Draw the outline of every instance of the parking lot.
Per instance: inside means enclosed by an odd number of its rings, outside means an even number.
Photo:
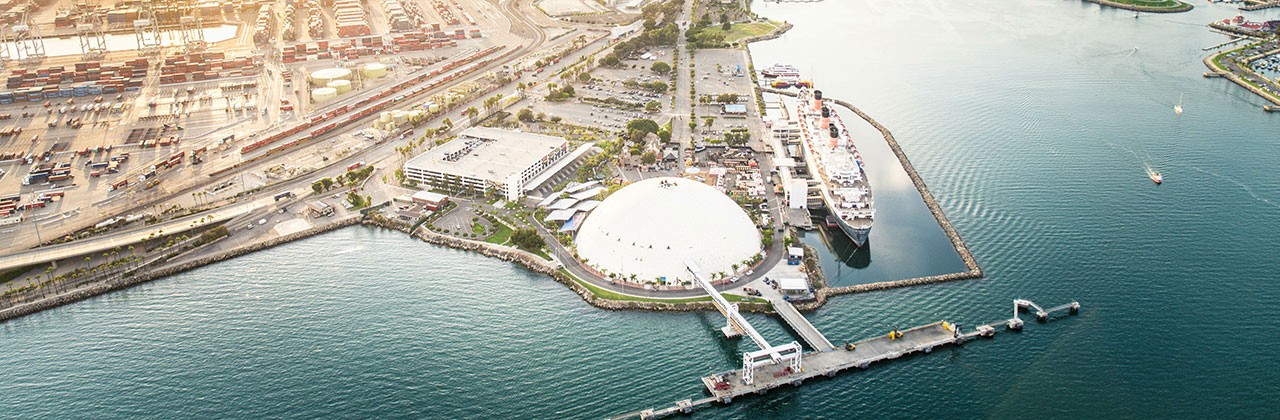
[[[664,125],[669,118],[671,81],[668,76],[656,75],[651,69],[654,63],[660,61],[669,63],[671,51],[654,49],[648,52],[650,59],[640,58],[623,60],[618,67],[597,67],[590,72],[591,78],[590,82],[572,81],[575,91],[574,98],[559,102],[547,101],[544,97],[549,93],[547,84],[532,92],[526,104],[517,104],[516,109],[527,107],[548,117],[557,116],[567,123],[584,126],[598,127],[614,131],[623,130],[629,121],[639,118],[650,118]],[[659,93],[643,86],[659,82],[668,85],[667,92]],[[651,111],[645,108],[651,102],[657,102],[658,108]]]
[[[726,114],[722,105],[717,103],[695,102],[695,111],[698,117],[698,126],[694,131],[696,141],[694,146],[713,144],[723,141],[725,132],[746,130],[751,135],[747,146],[755,146],[760,144],[763,127],[754,92],[745,51],[736,49],[703,49],[698,51],[695,60],[695,83],[697,95],[715,97],[725,94],[738,94],[738,104],[745,106],[745,114],[738,115]]]

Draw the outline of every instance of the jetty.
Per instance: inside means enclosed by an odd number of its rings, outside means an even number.
[[[757,359],[748,364],[746,357],[754,352],[744,354],[744,368],[717,373],[700,378],[710,396],[705,396],[699,399],[683,399],[665,408],[649,408],[610,417],[614,419],[653,419],[679,413],[687,414],[695,409],[716,403],[729,404],[736,398],[766,394],[769,390],[787,385],[799,387],[808,380],[833,377],[845,370],[866,368],[875,363],[888,361],[916,353],[930,353],[937,348],[962,345],[972,339],[993,337],[1001,326],[1014,331],[1021,330],[1025,324],[1021,317],[1022,313],[1030,313],[1040,322],[1048,322],[1055,313],[1077,314],[1082,306],[1075,301],[1046,309],[1027,299],[1015,299],[1012,306],[1012,317],[1007,320],[981,325],[968,329],[944,320],[904,330],[893,329],[886,334],[838,347],[804,353],[797,360],[789,359],[772,363]],[[804,334],[822,334],[806,320],[802,324],[812,331],[800,335],[807,342],[811,341]],[[797,311],[796,315],[779,315],[794,328],[795,316],[802,318]],[[824,336],[821,340],[830,344]]]
[[[1277,7],[1280,7],[1280,0],[1265,1],[1263,0],[1246,0],[1244,5],[1238,7],[1239,10],[1244,11],[1254,11]]]

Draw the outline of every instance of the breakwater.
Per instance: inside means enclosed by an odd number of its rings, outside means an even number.
[[[852,104],[839,99],[831,99],[832,102],[853,112],[879,131],[897,158],[921,196],[928,209],[951,242],[953,247],[968,269],[967,271],[940,275],[918,277],[914,278],[837,287],[824,287],[817,290],[817,301],[796,306],[803,310],[813,309],[823,305],[828,297],[846,294],[859,293],[913,286],[981,278],[985,274],[969,250],[963,239],[950,222],[932,194],[892,134],[886,127]],[[764,92],[793,97],[798,95],[794,92],[770,88],[761,88]]]
[[[1192,10],[1194,6],[1187,3],[1182,3],[1178,6],[1174,7],[1156,7],[1135,5],[1106,0],[1084,0],[1084,1],[1110,7],[1141,12],[1160,13],[1173,13],[1186,12]]]
[[[1218,66],[1213,59],[1218,55],[1212,55],[1204,58],[1202,61],[1211,71],[1220,77],[1225,78],[1244,88],[1270,102],[1280,106],[1280,98],[1250,83],[1234,73]]]

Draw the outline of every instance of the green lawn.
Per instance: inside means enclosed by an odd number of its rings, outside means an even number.
[[[485,241],[491,243],[502,245],[507,243],[514,231],[504,223],[495,223],[498,231],[486,238]]]
[[[559,271],[589,290],[597,297],[610,300],[625,301],[652,302],[671,303],[681,303],[704,302],[712,300],[710,296],[690,298],[666,299],[639,297],[616,293],[597,287],[574,276],[562,267]],[[757,303],[768,303],[764,299],[728,294],[722,294],[727,301],[734,302]]]
[[[1119,3],[1139,6],[1158,7],[1173,7],[1184,3],[1174,0],[1110,0]]]
[[[712,34],[719,33],[725,34],[724,41],[727,43],[734,43],[746,38],[768,34],[781,25],[781,23],[772,21],[766,22],[758,22],[738,23],[732,24],[730,30],[726,32],[721,29],[718,25],[714,25],[703,30],[704,33]]]
[[[486,231],[485,227],[481,224],[477,222],[473,222],[472,227],[473,232],[477,235],[483,235]]]

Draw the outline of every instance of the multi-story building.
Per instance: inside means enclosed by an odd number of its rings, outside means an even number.
[[[404,169],[406,177],[435,189],[453,193],[464,192],[482,194],[494,191],[504,195],[507,200],[517,200],[536,185],[527,184],[570,152],[568,141],[562,138],[536,134],[481,127],[473,127],[462,132],[458,138],[444,145],[420,154],[406,163]]]

